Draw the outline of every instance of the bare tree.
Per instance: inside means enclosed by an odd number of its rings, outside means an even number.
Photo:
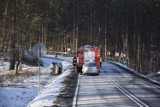
[[[9,41],[10,41],[9,45],[10,49],[9,47],[10,51],[10,65],[9,70],[11,70],[15,69],[15,53],[16,55],[15,51],[16,53],[15,49],[16,39],[15,41],[16,34],[15,30],[16,32],[16,0],[10,0],[9,2],[11,9],[11,21],[12,31],[11,32]]]

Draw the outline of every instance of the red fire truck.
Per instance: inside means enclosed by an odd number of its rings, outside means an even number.
[[[100,49],[97,47],[89,45],[85,45],[85,46],[80,47],[77,52],[77,60],[78,58],[77,68],[78,72],[82,74],[97,74],[97,75],[99,74],[100,60]]]

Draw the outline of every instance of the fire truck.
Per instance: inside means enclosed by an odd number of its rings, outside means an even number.
[[[100,60],[100,49],[98,47],[89,45],[87,45],[80,47],[77,51],[77,57],[78,61],[77,66],[77,71],[82,74],[91,74],[89,73],[94,74],[99,74]]]

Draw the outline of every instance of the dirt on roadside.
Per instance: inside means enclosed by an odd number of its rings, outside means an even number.
[[[65,83],[65,87],[61,90],[61,92],[58,97],[56,101],[54,101],[54,104],[57,104],[53,107],[72,107],[73,97],[74,99],[74,94],[76,89],[78,77],[78,73],[75,73],[74,69],[69,76],[67,76],[63,83],[64,85]]]

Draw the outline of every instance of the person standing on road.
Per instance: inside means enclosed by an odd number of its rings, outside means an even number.
[[[100,68],[102,64],[102,57],[100,57]]]
[[[73,59],[73,63],[72,61],[74,68],[77,64],[77,58],[75,56]]]

